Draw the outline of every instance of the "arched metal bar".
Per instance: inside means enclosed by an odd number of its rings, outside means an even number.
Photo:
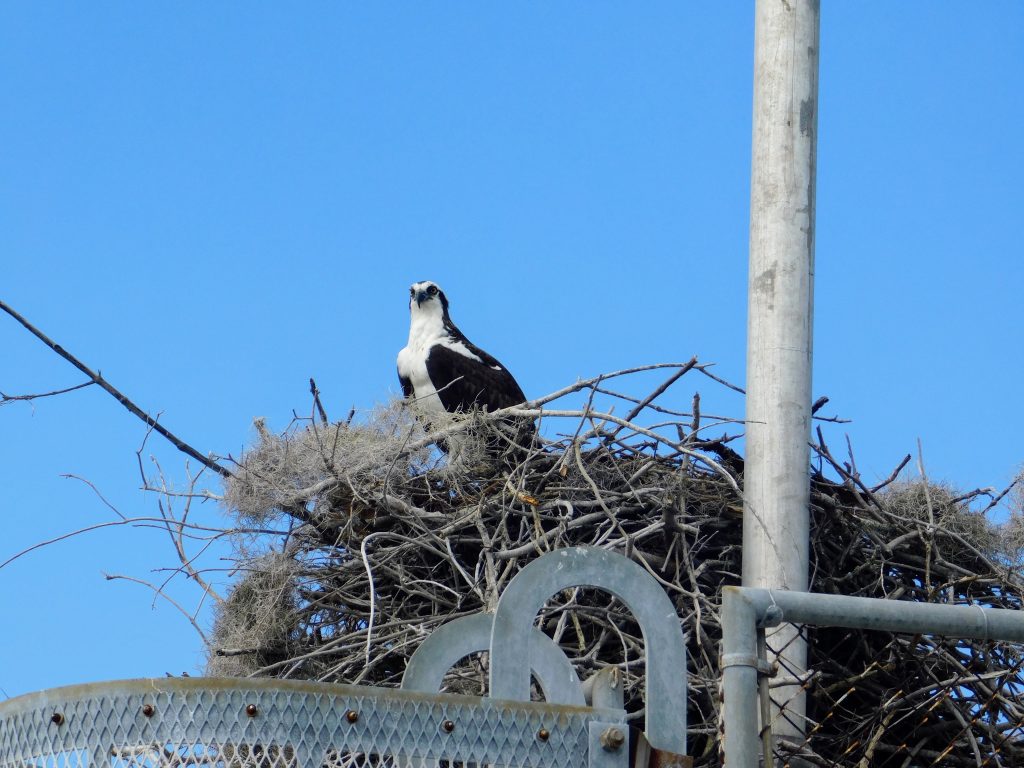
[[[445,673],[461,659],[473,653],[490,650],[493,614],[479,613],[446,623],[430,634],[423,642],[409,660],[401,684],[402,689],[434,694],[440,690]],[[586,706],[581,682],[570,662],[557,644],[541,632],[531,628],[528,638],[531,673],[537,679],[547,703]]]
[[[557,549],[530,563],[510,582],[498,602],[492,626],[491,643],[490,697],[522,701],[529,698],[529,650],[527,641],[535,618],[547,600],[561,590],[578,586],[596,587],[615,595],[629,608],[640,626],[646,649],[646,736],[652,747],[680,754],[686,753],[686,649],[678,615],[672,602],[656,580],[634,562],[613,552],[587,547]]]

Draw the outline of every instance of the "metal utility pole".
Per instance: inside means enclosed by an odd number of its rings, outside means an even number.
[[[810,432],[819,20],[819,0],[756,0],[755,53],[749,273],[743,586],[804,591],[808,588],[809,512],[809,446]],[[804,726],[804,699],[799,685],[771,689],[774,700],[785,702],[783,713],[773,712],[772,733],[800,743]],[[768,636],[768,647],[783,650],[777,655],[783,676],[806,670],[806,645],[788,624]]]

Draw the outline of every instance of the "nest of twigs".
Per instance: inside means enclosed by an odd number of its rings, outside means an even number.
[[[693,362],[669,368],[672,377],[646,396],[632,397],[606,389],[611,378],[627,389],[637,372],[612,374],[529,404],[547,438],[527,451],[513,444],[507,457],[493,455],[495,419],[482,413],[431,429],[463,436],[458,461],[447,462],[399,402],[356,424],[308,420],[276,435],[258,425],[259,435],[226,488],[225,503],[247,528],[264,532],[238,541],[239,580],[217,616],[208,670],[211,674],[276,676],[396,687],[411,654],[431,631],[446,621],[493,608],[504,586],[532,559],[554,548],[586,544],[625,553],[655,576],[675,602],[688,639],[689,745],[697,766],[719,765],[719,597],[721,586],[740,583],[743,459],[729,444],[742,434],[742,422],[700,415],[697,395],[687,413],[658,406],[670,384],[709,371]],[[1021,649],[1005,644],[809,628],[811,677],[805,683],[812,726],[806,744],[778,746],[822,765],[1024,765]],[[812,591],[838,594],[1020,608],[1024,589],[1018,568],[1021,540],[1015,520],[995,527],[985,514],[1001,497],[982,490],[963,495],[941,485],[894,479],[870,488],[857,474],[853,460],[834,458],[819,429],[811,476]],[[538,622],[575,663],[582,679],[611,664],[622,670],[628,710],[641,720],[644,648],[638,628],[621,605],[600,593],[574,589],[551,599]],[[477,657],[451,671],[445,690],[479,695],[486,683],[485,659]],[[574,396],[585,404],[553,411],[551,401]]]

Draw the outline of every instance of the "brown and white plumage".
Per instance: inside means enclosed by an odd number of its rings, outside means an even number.
[[[398,354],[397,362],[398,374],[405,397],[416,402],[421,414],[428,419],[430,412],[467,412],[475,408],[491,411],[524,403],[527,399],[517,381],[498,360],[469,341],[450,319],[448,300],[443,291],[432,281],[413,283],[410,289],[410,329],[408,343]],[[532,434],[532,422],[528,428]]]

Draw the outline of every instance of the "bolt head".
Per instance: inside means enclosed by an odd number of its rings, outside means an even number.
[[[550,734],[549,730],[545,728],[540,728],[537,734],[537,738],[541,741],[547,742],[550,737]]]
[[[359,715],[357,711],[349,709],[345,713],[345,718],[348,723],[353,724],[357,722],[359,718]]]
[[[442,729],[447,733],[451,733],[455,728],[455,723],[451,720],[444,720],[441,725]]]
[[[142,706],[142,713],[146,718],[152,717],[155,713],[155,707],[151,703],[147,703]]]
[[[65,721],[65,718],[63,714],[59,712],[54,712],[51,717],[51,722],[56,725],[59,726],[63,725]]]
[[[250,717],[255,717],[258,713],[258,707],[254,704],[251,703],[247,705],[245,710],[247,715]]]
[[[610,752],[617,751],[622,747],[626,740],[625,734],[621,728],[614,726],[608,728],[600,735],[599,740],[603,749]]]

